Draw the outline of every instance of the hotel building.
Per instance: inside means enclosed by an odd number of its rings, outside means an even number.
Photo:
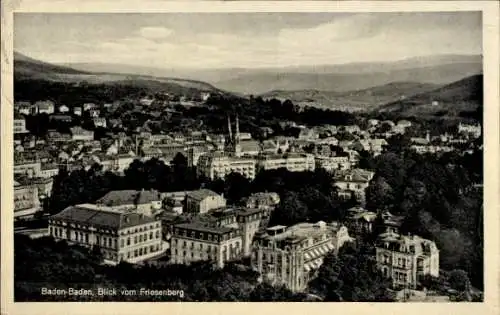
[[[254,179],[256,171],[256,162],[254,158],[242,156],[240,157],[220,152],[212,152],[200,156],[198,160],[197,169],[198,175],[202,175],[212,180],[218,178],[223,178],[227,175],[233,172],[239,173],[250,179]]]
[[[253,237],[259,228],[263,210],[259,209],[233,208],[215,210],[199,216],[194,220],[190,222],[173,225],[171,239],[171,263],[188,264],[195,261],[206,260],[211,260],[215,262],[218,267],[222,268],[225,262],[247,256],[251,255],[252,243]]]
[[[99,247],[107,263],[115,264],[124,261],[135,263],[162,254],[162,235],[161,221],[137,213],[121,211],[110,207],[87,204],[83,204],[69,207],[49,218],[49,234],[57,240],[64,240],[70,243],[88,247]]]
[[[315,160],[314,156],[310,154],[290,153],[284,154],[262,154],[258,157],[257,164],[257,169],[270,170],[284,168],[292,172],[314,171],[315,167]]]
[[[295,292],[304,290],[316,271],[321,265],[325,256],[332,251],[337,252],[344,243],[351,240],[346,227],[337,223],[327,224],[321,221],[315,224],[307,223],[301,223],[290,227],[282,226],[269,227],[265,232],[260,232],[255,235],[251,260],[252,268],[260,273],[263,281],[275,285],[283,285]]]
[[[21,184],[15,181],[14,184],[14,219],[22,218],[31,217],[37,212],[41,210],[37,186],[30,184]]]
[[[416,288],[418,282],[424,275],[430,275],[435,277],[439,277],[439,250],[434,242],[415,235],[409,236],[405,236],[389,232],[380,235],[376,248],[376,255],[377,265],[384,275],[392,280],[393,288]]]

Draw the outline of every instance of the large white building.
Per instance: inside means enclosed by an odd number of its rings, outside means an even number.
[[[317,223],[300,223],[290,227],[282,226],[269,227],[266,231],[259,232],[255,235],[251,260],[252,268],[260,273],[263,281],[273,285],[284,285],[295,292],[304,290],[316,271],[321,265],[325,256],[330,252],[335,252],[347,242],[352,240],[346,227],[337,223],[327,224],[321,221]]]
[[[315,156],[315,167],[318,168],[322,168],[328,171],[338,171],[347,170],[351,168],[352,164],[349,159],[349,156]]]
[[[57,240],[65,240],[71,243],[89,247],[98,247],[108,263],[115,264],[124,261],[135,263],[161,254],[163,250],[161,221],[137,213],[118,210],[110,207],[87,204],[82,204],[67,208],[49,219],[49,234]]]
[[[192,222],[176,224],[172,227],[171,246],[171,262],[179,264],[188,264],[196,261],[205,260],[209,260],[215,263],[218,267],[222,268],[227,261],[238,259],[251,254],[253,237],[259,228],[262,217],[263,210],[259,209],[233,208],[226,208],[211,211],[198,217]]]
[[[213,152],[204,154],[199,157],[197,165],[197,173],[211,179],[219,178],[223,178],[232,172],[239,173],[250,179],[255,178],[256,168],[256,162],[255,158],[242,156],[241,157],[221,152]]]
[[[258,156],[257,163],[257,169],[270,170],[284,168],[292,172],[314,171],[315,167],[315,160],[314,155],[309,154],[293,153],[287,153],[283,154],[262,154]]]
[[[392,280],[392,284],[394,288],[415,288],[420,279],[427,274],[435,277],[439,277],[439,250],[434,242],[415,235],[407,236],[397,234],[390,232],[381,235],[376,246],[376,258],[378,267],[384,275]]]

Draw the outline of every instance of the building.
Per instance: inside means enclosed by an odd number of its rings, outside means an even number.
[[[241,233],[237,228],[229,227],[214,227],[208,226],[198,223],[182,223],[174,226],[172,230],[171,243],[171,257],[170,262],[176,264],[189,264],[196,261],[201,261],[205,260],[212,261],[221,269],[226,262],[241,257],[242,247],[242,240]]]
[[[384,147],[388,145],[387,141],[384,139],[361,139],[356,141],[352,144],[351,148],[358,151],[363,151],[363,150],[371,153],[375,156],[379,155],[380,154],[384,151]]]
[[[304,290],[317,269],[321,266],[324,257],[331,252],[337,252],[344,243],[351,240],[346,227],[335,223],[327,224],[321,221],[317,223],[300,223],[290,227],[282,226],[269,227],[265,231],[256,233],[254,240],[251,261],[252,268],[261,274],[262,281],[275,285],[284,285],[289,289],[295,292]]]
[[[315,167],[318,168],[322,168],[326,170],[331,172],[334,171],[343,171],[348,170],[351,168],[352,164],[349,160],[349,156],[315,156]]]
[[[97,105],[93,103],[84,103],[83,106],[83,111],[88,111],[92,109],[97,108]]]
[[[136,263],[158,255],[162,253],[161,221],[137,213],[120,211],[109,207],[87,204],[83,204],[69,207],[57,214],[50,217],[49,222],[49,234],[57,240],[63,240],[86,247],[98,247],[107,262],[114,264],[124,261]]]
[[[52,192],[53,182],[53,178],[49,178],[37,177],[36,178],[17,177],[16,182],[20,183],[21,186],[29,186],[31,185],[36,187],[38,191],[38,197],[39,199],[44,198],[50,197],[50,196]]]
[[[313,154],[291,153],[287,153],[283,154],[262,154],[258,156],[257,161],[257,169],[268,170],[284,168],[292,172],[314,171],[315,167],[315,160]]]
[[[374,176],[374,172],[369,171],[361,169],[355,169],[344,172],[340,172],[335,175],[335,184],[339,189],[339,195],[349,199],[353,195],[358,201],[364,202],[365,198],[365,190],[369,185],[369,183]]]
[[[416,152],[420,154],[424,154],[429,153],[434,154],[439,153],[452,152],[455,148],[451,146],[441,145],[429,145],[431,144],[425,145],[419,145],[415,144],[410,146],[411,149]]]
[[[53,114],[49,116],[49,120],[52,122],[57,123],[68,123],[72,122],[73,119],[72,116],[63,114]]]
[[[45,178],[51,178],[55,176],[59,173],[59,166],[58,164],[48,163],[43,163],[45,164],[41,164],[41,167],[39,176]]]
[[[465,124],[460,122],[458,126],[458,133],[462,134],[471,135],[475,138],[477,138],[481,136],[481,129],[482,129],[480,124]]]
[[[384,275],[392,280],[393,288],[407,288],[412,289],[416,288],[419,281],[423,276],[430,275],[435,277],[439,277],[439,250],[434,242],[415,235],[405,236],[393,233],[385,233],[380,236],[376,246],[376,257],[377,265]]]
[[[53,114],[55,110],[55,107],[53,102],[51,101],[39,101],[34,104],[38,114],[46,113],[47,114]]]
[[[313,141],[319,138],[319,134],[313,129],[303,128],[299,131],[298,138],[299,140],[303,140],[308,141],[310,140]]]
[[[17,113],[26,115],[30,115],[34,113],[35,113],[34,106],[29,102],[15,102],[14,109]]]
[[[95,127],[100,127],[105,128],[107,127],[106,118],[99,117],[95,117],[94,116],[93,121]]]
[[[262,215],[261,226],[265,228],[268,224],[272,213],[274,209],[278,206],[280,202],[280,198],[278,194],[274,192],[261,192],[250,195],[246,201],[246,208],[254,208],[263,210]]]
[[[397,216],[392,214],[388,211],[384,211],[380,214],[382,219],[383,225],[382,230],[386,233],[392,233],[399,234],[400,232],[400,228],[402,225],[405,218],[404,216]]]
[[[349,209],[346,218],[346,224],[351,234],[356,236],[361,237],[372,234],[373,230],[373,224],[377,216],[375,212],[368,211],[361,207],[356,207]]]
[[[26,121],[24,117],[20,116],[15,116],[14,120],[13,121],[13,125],[14,131],[13,129],[14,134],[24,134],[28,132],[29,132],[26,128]]]
[[[41,173],[41,162],[36,160],[20,160],[22,161],[16,160],[18,161],[14,161],[14,174],[19,175],[24,175],[30,178],[33,177],[39,177]]]
[[[280,202],[280,198],[278,194],[274,192],[257,192],[259,193],[254,193],[247,198],[246,203],[246,207],[251,208],[256,208],[260,209],[271,210],[275,208]]]
[[[201,189],[199,190],[191,191],[186,194],[185,201],[185,207],[184,212],[192,213],[201,214],[205,213],[213,209],[222,208],[226,206],[226,200],[223,196],[216,193],[210,190],[206,189]]]
[[[236,156],[220,152],[212,152],[199,156],[197,167],[197,171],[198,175],[204,176],[212,180],[218,178],[223,178],[227,175],[233,172],[241,174],[249,179],[254,179],[256,172],[256,160],[252,157]]]
[[[76,126],[71,128],[70,129],[71,136],[73,141],[90,141],[94,140],[94,132],[92,131],[86,130],[80,127]]]
[[[61,113],[68,113],[70,109],[69,108],[69,107],[65,105],[62,105],[58,107],[58,112]]]
[[[160,193],[154,190],[142,190],[138,191],[132,190],[122,190],[118,191],[111,191],[97,201],[96,204],[119,209],[129,210],[147,216],[152,216],[157,213],[162,207],[162,199]]]
[[[28,183],[26,184],[21,184],[15,180],[14,185],[14,219],[25,218],[29,218],[34,216],[34,214],[41,210],[40,205],[38,190],[36,186]]]
[[[255,234],[261,226],[260,222],[262,218],[262,210],[258,209],[240,208],[221,208],[195,217],[193,221],[173,225],[171,239],[171,263],[188,264],[195,261],[204,260],[212,260],[218,267],[222,268],[227,261],[238,259],[251,255],[252,243]],[[177,217],[175,220],[180,221]]]

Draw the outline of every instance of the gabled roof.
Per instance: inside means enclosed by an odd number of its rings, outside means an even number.
[[[144,204],[148,204],[155,201],[159,201],[162,199],[160,193],[154,190],[134,191],[136,190],[119,190],[115,191],[112,191],[107,194],[98,200],[97,203],[108,206],[136,205]]]
[[[191,191],[186,194],[187,197],[195,200],[200,201],[208,197],[214,197],[219,196],[218,194],[208,189],[201,189],[199,190]]]

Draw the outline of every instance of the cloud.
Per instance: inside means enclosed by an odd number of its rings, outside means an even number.
[[[123,63],[138,65],[147,61],[148,65],[167,68],[172,67],[212,68],[229,67],[266,67],[304,65],[315,65],[373,61],[388,61],[423,55],[452,53],[469,54],[481,52],[481,21],[474,17],[467,18],[435,14],[431,16],[423,14],[418,15],[392,14],[355,14],[347,16],[332,16],[332,20],[305,27],[297,28],[290,24],[273,32],[235,32],[229,25],[224,32],[194,32],[173,27],[148,27],[136,28],[105,39],[96,36],[83,41],[37,41],[38,45],[31,44],[34,41],[26,41],[32,51],[36,50],[32,57],[43,56],[46,61],[68,62],[68,60],[83,62]]]
[[[139,30],[140,37],[141,36],[148,39],[163,39],[167,38],[173,34],[174,32],[173,30],[163,27],[144,27]]]

